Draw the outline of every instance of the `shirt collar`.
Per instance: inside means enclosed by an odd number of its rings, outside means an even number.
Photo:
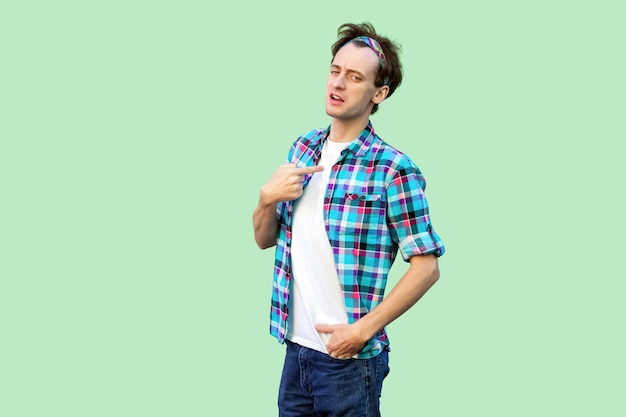
[[[362,157],[368,150],[374,141],[376,137],[375,131],[370,120],[367,125],[359,135],[350,145],[347,149],[351,152],[358,157]],[[321,144],[323,144],[328,138],[330,131],[330,124],[324,132],[322,137]]]

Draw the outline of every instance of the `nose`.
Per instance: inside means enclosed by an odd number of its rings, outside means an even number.
[[[338,74],[332,78],[332,86],[339,89],[343,89],[345,86],[346,78],[344,74],[340,73]]]

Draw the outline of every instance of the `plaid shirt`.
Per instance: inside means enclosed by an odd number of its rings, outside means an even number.
[[[405,155],[390,146],[377,136],[370,122],[356,140],[344,150],[338,162],[333,166],[324,200],[324,216],[326,229],[333,252],[349,322],[353,323],[377,306],[383,297],[389,271],[399,249],[404,260],[408,261],[411,256],[434,253],[437,257],[444,254],[443,243],[431,226],[427,201],[424,195],[425,181],[418,167]],[[291,276],[291,228],[293,216],[293,201],[279,203],[277,209],[279,228],[275,257],[270,332],[280,343],[284,343],[288,313],[287,309]],[[289,151],[288,161],[300,167],[317,165],[320,157],[322,146],[329,132],[328,128],[311,131],[297,139]],[[366,358],[376,356],[389,342],[383,328],[369,341],[361,352],[358,358]],[[304,179],[305,187],[311,175],[307,175]]]

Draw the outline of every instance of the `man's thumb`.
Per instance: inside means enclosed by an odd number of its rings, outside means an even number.
[[[332,327],[333,326],[321,324],[318,324],[314,326],[318,332],[325,333],[332,333],[333,330]]]

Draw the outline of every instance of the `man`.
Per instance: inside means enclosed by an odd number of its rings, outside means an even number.
[[[253,214],[254,236],[259,248],[276,247],[270,331],[287,349],[278,398],[280,416],[378,416],[382,382],[388,372],[388,340],[385,327],[415,304],[439,278],[438,259],[444,252],[444,246],[432,227],[424,194],[425,182],[419,169],[410,159],[377,136],[369,119],[402,82],[402,69],[398,55],[399,47],[387,38],[377,34],[370,24],[343,24],[338,31],[338,40],[333,46],[326,93],[326,112],[331,119],[329,128],[314,130],[298,138],[289,151],[287,163],[279,168],[261,189],[259,202]],[[390,293],[383,299],[388,274],[398,250],[410,266]]]

